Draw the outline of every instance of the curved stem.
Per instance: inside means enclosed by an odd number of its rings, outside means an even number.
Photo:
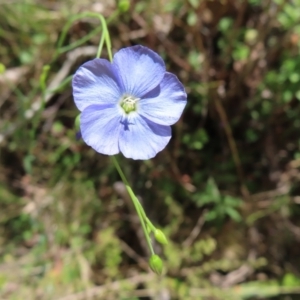
[[[155,253],[152,246],[150,237],[147,230],[146,223],[151,228],[152,232],[155,228],[146,215],[143,208],[140,203],[129,184],[115,156],[112,156],[112,160],[129,194],[139,218],[148,246],[152,255],[156,254]],[[102,15],[99,15],[102,25],[103,32],[99,44],[97,54],[97,58],[99,58],[105,41],[108,54],[110,62],[112,62],[112,58],[111,45],[110,36],[106,24],[105,20]]]
[[[146,238],[147,243],[151,253],[153,255],[155,254],[152,246],[149,234],[148,234],[144,218],[143,214],[145,215],[143,208],[141,211],[141,205],[138,200],[130,186],[115,156],[112,156],[112,159],[115,166],[131,198],[134,205],[143,228],[144,234]]]
[[[105,33],[103,32],[101,36],[101,37],[98,48],[96,58],[100,58],[101,54],[105,39]]]
[[[78,14],[70,18],[65,25],[59,38],[57,48],[54,56],[53,61],[55,61],[59,55],[77,47],[81,45],[102,30],[104,35],[107,48],[109,57],[111,58],[111,45],[109,36],[107,28],[107,23],[109,23],[118,15],[118,11],[115,11],[106,21],[104,17],[100,14],[92,12],[86,12]],[[101,23],[101,27],[98,27],[81,39],[69,45],[62,47],[62,45],[67,35],[67,33],[74,21],[84,18],[86,17],[91,17],[99,19]],[[99,50],[100,46],[98,49],[97,57],[100,57]],[[101,44],[101,39],[100,42]],[[101,54],[101,49],[100,52]]]
[[[144,220],[151,230],[153,233],[156,229],[155,227],[152,223],[146,215],[146,214],[142,206],[138,200],[139,209],[140,207],[141,214]]]

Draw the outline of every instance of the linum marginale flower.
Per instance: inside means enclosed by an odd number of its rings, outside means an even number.
[[[83,64],[74,75],[72,83],[74,100],[77,107],[81,112],[80,121],[80,129],[83,140],[97,152],[108,155],[114,155],[120,152],[127,158],[138,159],[149,159],[153,157],[167,145],[171,137],[171,125],[178,121],[186,104],[186,94],[183,86],[176,76],[166,71],[164,62],[158,54],[146,47],[140,45],[121,49],[115,54],[112,63],[105,59],[97,58]]]

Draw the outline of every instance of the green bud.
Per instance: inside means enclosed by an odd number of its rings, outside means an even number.
[[[119,0],[118,5],[119,10],[122,12],[127,12],[129,10],[130,6],[130,1],[128,0]]]
[[[75,128],[76,130],[80,130],[80,114],[76,117],[75,122]]]
[[[152,271],[156,273],[157,275],[161,275],[162,273],[163,267],[163,263],[160,257],[159,256],[154,254],[154,255],[151,256],[149,260],[149,265]]]
[[[163,245],[167,245],[168,243],[168,241],[166,237],[162,231],[158,229],[156,229],[154,233],[154,234],[156,241],[157,241],[161,244]]]

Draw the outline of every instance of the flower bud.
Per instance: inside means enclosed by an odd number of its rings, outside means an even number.
[[[151,256],[149,260],[149,265],[152,271],[156,273],[157,275],[161,275],[162,273],[163,268],[163,264],[161,259],[157,254],[156,256],[155,254]]]
[[[158,229],[156,229],[154,233],[154,234],[156,241],[157,241],[161,244],[163,245],[167,245],[168,243],[168,241],[166,237],[162,231]]]
[[[130,1],[128,0],[119,0],[118,5],[119,10],[122,12],[127,12],[129,10],[130,6]]]

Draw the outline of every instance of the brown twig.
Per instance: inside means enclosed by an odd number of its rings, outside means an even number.
[[[147,261],[142,257],[135,252],[129,245],[122,240],[120,240],[122,250],[130,257],[137,262],[140,267],[146,271],[150,270],[149,269],[149,266]]]
[[[182,242],[183,247],[187,247],[186,248],[190,247],[200,233],[203,226],[205,222],[205,217],[207,210],[204,210],[203,212],[198,219],[197,223],[196,224],[192,230],[189,235],[183,243]]]
[[[233,136],[232,130],[228,120],[227,115],[219,98],[220,97],[215,97],[215,102],[214,100],[215,107],[218,113],[222,123],[224,127],[224,129],[230,149],[232,154],[233,160],[235,164],[236,169],[240,183],[240,186],[241,192],[244,197],[248,197],[249,196],[249,192],[247,188],[244,183],[244,175],[242,166],[237,146],[235,140]]]

